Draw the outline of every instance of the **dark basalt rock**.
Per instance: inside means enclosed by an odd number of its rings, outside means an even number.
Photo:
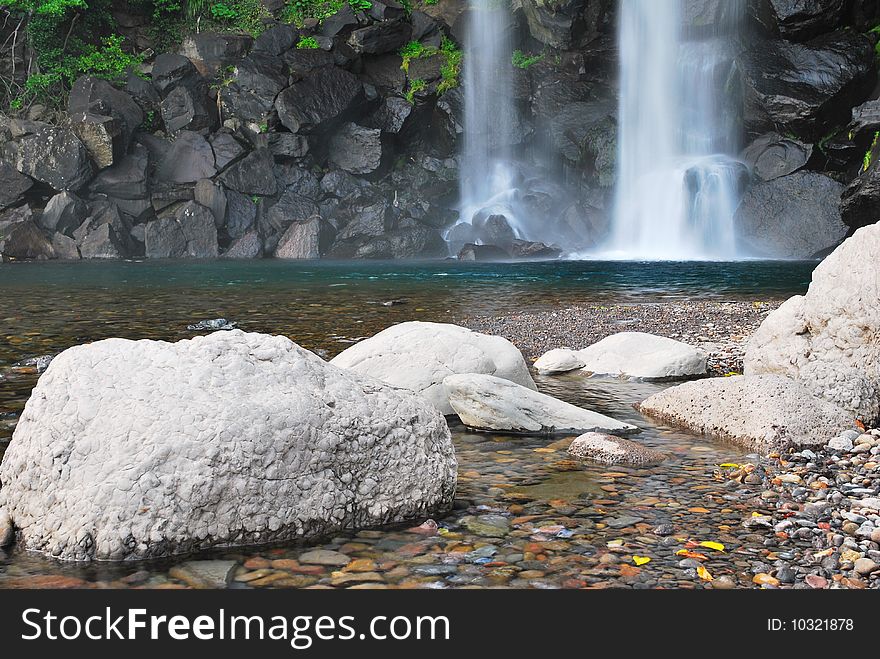
[[[573,50],[598,37],[601,33],[613,30],[613,22],[616,3],[612,0],[523,0],[522,5],[530,33],[536,40],[553,48],[564,50]]]
[[[344,3],[340,9],[333,15],[327,18],[321,23],[320,32],[322,36],[333,38],[341,34],[348,32],[354,27],[360,24],[354,12],[348,3]]]
[[[0,213],[0,260],[8,260],[51,259],[56,257],[55,252],[50,241],[34,222],[31,212],[27,205]]]
[[[249,197],[233,190],[226,190],[225,233],[233,240],[237,240],[253,230],[256,222],[258,207]]]
[[[794,139],[784,137],[776,133],[768,133],[756,139],[743,151],[741,158],[751,169],[755,176],[764,181],[769,181],[779,177],[788,175],[804,167],[811,158],[813,151],[813,146]]]
[[[200,32],[186,37],[181,44],[181,54],[191,61],[201,75],[208,78],[213,77],[224,68],[235,63],[247,54],[254,40],[250,35],[244,34],[226,33]]]
[[[81,257],[75,240],[67,235],[60,233],[54,233],[51,239],[52,248],[55,254],[55,258],[62,260],[79,260]]]
[[[425,257],[429,258],[447,256],[447,246],[436,229],[416,225],[390,231],[382,235],[374,237],[360,236],[339,240],[333,247],[329,255],[334,258],[377,259],[387,259]]]
[[[171,90],[160,104],[160,111],[167,133],[174,134],[182,130],[197,131],[210,130],[216,127],[217,123],[216,107],[199,89],[193,90],[183,86],[179,86]]]
[[[512,259],[510,254],[502,248],[492,245],[488,245],[466,244],[458,253],[457,258],[462,261],[504,261]]]
[[[284,192],[279,199],[263,216],[258,219],[258,226],[263,239],[264,249],[267,254],[274,252],[280,238],[294,222],[306,222],[311,217],[319,214],[319,209],[313,201],[298,194],[295,188]]]
[[[402,93],[406,83],[406,74],[401,68],[402,58],[395,54],[389,54],[363,58],[363,76],[380,90],[386,93]]]
[[[193,192],[193,200],[198,204],[210,210],[214,218],[216,229],[221,230],[225,225],[227,204],[226,193],[223,187],[206,178],[196,183]]]
[[[349,210],[351,214],[337,219],[337,226],[344,226],[338,237],[340,241],[357,237],[377,237],[386,233],[392,226],[393,213],[391,207],[387,200],[381,199],[368,204],[355,204]]]
[[[0,160],[0,210],[17,204],[22,201],[23,197],[33,185],[33,180],[22,174],[14,167],[9,163],[4,160]]]
[[[406,14],[406,9],[399,3],[392,0],[373,0],[369,9],[367,9],[367,15],[377,21],[391,21],[403,18]]]
[[[847,228],[843,223],[838,205],[843,186],[829,177],[815,172],[799,171],[792,174],[752,185],[744,197],[737,211],[735,220],[740,240],[753,254],[766,257],[807,259],[835,246],[846,237]]]
[[[476,217],[473,222],[474,228],[479,239],[485,244],[495,245],[507,249],[517,237],[513,229],[511,228],[507,219],[504,215],[496,214],[492,214],[485,217]]]
[[[316,259],[321,257],[333,239],[335,233],[334,229],[319,216],[315,215],[303,222],[292,223],[281,237],[273,255],[277,258],[290,259]]]
[[[264,53],[268,55],[276,57],[281,55],[295,46],[300,37],[300,31],[292,25],[279,24],[272,27],[266,30],[259,35],[254,42],[251,51],[253,53]]]
[[[243,194],[251,195],[270,196],[275,194],[277,189],[273,171],[273,161],[271,153],[266,149],[257,149],[227,168],[220,178],[227,187]]]
[[[873,141],[873,137],[880,128],[880,100],[870,100],[852,109],[852,120],[850,124],[847,128],[847,134],[852,136],[851,140],[863,146],[863,150],[869,147]]]
[[[130,225],[114,204],[103,201],[90,204],[90,215],[84,220],[83,224],[74,231],[73,235],[83,259],[113,259],[126,258],[132,255],[133,249]]]
[[[145,254],[147,258],[212,258],[218,256],[217,233],[213,215],[210,210],[194,202],[188,202],[179,208],[173,217],[160,218],[147,223],[145,230]]]
[[[183,130],[176,138],[156,168],[156,176],[158,180],[171,183],[192,183],[205,178],[212,178],[217,172],[213,151],[210,144],[198,133]]]
[[[263,254],[262,241],[256,231],[250,231],[234,241],[227,250],[222,255],[223,258],[243,259],[260,258]]]
[[[816,36],[830,31],[839,26],[847,3],[843,0],[763,0],[767,6],[767,13],[781,36],[789,41],[806,41]]]
[[[320,182],[320,189],[323,195],[335,197],[340,199],[349,200],[353,199],[365,190],[368,185],[366,182],[346,172],[339,170],[332,170],[323,176]]]
[[[615,105],[610,100],[591,103],[576,102],[568,105],[550,121],[550,136],[552,146],[569,162],[582,167],[595,175],[600,186],[609,187],[613,184],[615,176],[617,141],[617,129]]]
[[[310,148],[308,139],[304,136],[283,132],[285,133],[273,133],[269,135],[268,142],[268,146],[269,150],[277,161],[290,159],[297,160],[305,158],[309,153]]]
[[[246,151],[245,147],[233,136],[229,133],[225,132],[218,132],[211,136],[210,142],[214,155],[217,170],[221,171],[234,161],[245,155]]]
[[[383,163],[383,147],[380,129],[367,128],[353,123],[347,123],[339,128],[330,138],[328,153],[329,160],[343,170],[353,174],[364,175],[375,173],[380,169]]]
[[[383,133],[396,135],[404,132],[405,127],[413,114],[414,106],[401,97],[387,97],[382,103],[364,122],[365,127],[380,129]]]
[[[380,54],[394,52],[398,50],[410,40],[412,32],[411,24],[403,20],[393,20],[380,22],[361,28],[353,30],[347,40],[347,44],[356,54]]]
[[[108,167],[125,154],[131,143],[134,133],[142,123],[144,118],[142,110],[129,94],[114,87],[106,80],[85,76],[79,78],[74,84],[68,98],[68,110],[73,130],[88,149],[99,168]]]
[[[51,198],[38,219],[38,224],[49,233],[57,232],[72,237],[75,230],[81,226],[90,213],[87,203],[74,194],[69,192],[61,192]]]
[[[539,242],[534,242],[522,240],[513,240],[509,247],[510,254],[514,259],[535,260],[547,260],[559,258],[562,254],[562,249]]]
[[[362,108],[366,100],[363,84],[352,74],[343,70],[329,67],[315,70],[308,74],[303,79],[280,93],[276,102],[276,107],[281,123],[293,133],[308,134],[324,131],[347,119],[353,119],[358,110]]]
[[[876,143],[871,150],[870,159],[870,164],[866,170],[860,172],[858,176],[852,181],[842,194],[840,202],[840,210],[843,222],[853,230],[865,226],[876,223],[880,218],[880,167],[877,162],[880,157],[880,147]]]
[[[88,187],[92,193],[103,194],[119,199],[130,200],[147,199],[149,195],[148,188],[149,151],[141,145],[136,145],[129,154],[125,155],[113,166],[100,172]]]
[[[165,53],[157,56],[154,61],[152,69],[152,84],[163,99],[174,89],[181,86],[191,90],[195,90],[206,87],[205,81],[192,62],[183,55],[172,53]]]
[[[411,40],[421,41],[426,36],[439,32],[439,24],[434,18],[422,11],[415,10],[411,13],[410,18],[412,29]]]
[[[283,54],[282,58],[289,71],[291,77],[295,80],[301,79],[311,72],[323,68],[335,66],[335,58],[331,53],[318,49],[294,49],[288,51]]]
[[[851,107],[864,100],[874,83],[875,68],[873,47],[869,39],[863,35],[850,32],[837,32],[804,44],[775,41],[760,42],[748,48],[742,62],[745,91],[745,124],[750,134],[757,135],[782,128],[810,141],[822,138],[830,126],[846,124],[849,120]]]
[[[48,185],[55,190],[60,191],[66,190],[75,191],[83,187],[93,177],[95,170],[88,150],[71,129],[51,126],[34,122],[25,123],[15,122],[17,135],[3,146],[3,158],[19,172]]]
[[[288,74],[285,66],[277,57],[264,54],[252,54],[238,64],[233,74],[233,82],[221,91],[221,100],[225,115],[233,116],[243,121],[258,124],[265,121],[271,112],[278,94],[288,84]]]
[[[294,162],[282,162],[275,165],[275,176],[279,186],[285,190],[292,190],[297,194],[310,200],[317,201],[321,196],[321,186],[320,181],[316,175],[310,170]]]

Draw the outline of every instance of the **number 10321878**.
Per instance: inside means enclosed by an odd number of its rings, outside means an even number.
[[[772,618],[767,620],[767,627],[768,631],[854,631],[854,623],[853,619],[841,618],[802,618],[782,619]]]

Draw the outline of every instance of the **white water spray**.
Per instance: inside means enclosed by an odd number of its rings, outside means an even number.
[[[739,198],[739,185],[745,169],[733,156],[738,150],[736,122],[729,120],[730,94],[725,90],[733,71],[733,44],[744,13],[744,0],[729,0],[721,5],[728,14],[717,20],[711,33],[690,33],[684,29],[683,0],[621,0],[619,36],[621,62],[618,183],[609,256],[628,259],[673,260],[727,259],[737,257],[733,218]]]

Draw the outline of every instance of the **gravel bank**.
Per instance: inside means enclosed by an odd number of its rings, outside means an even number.
[[[709,354],[709,369],[712,374],[723,374],[741,371],[746,340],[769,313],[780,305],[782,301],[737,302],[685,301],[678,300],[665,303],[594,305],[568,307],[546,312],[530,312],[505,316],[479,316],[458,318],[452,321],[477,331],[503,336],[518,346],[529,359],[534,360],[549,349],[564,347],[581,349],[617,332],[638,331],[661,335],[701,347]]]

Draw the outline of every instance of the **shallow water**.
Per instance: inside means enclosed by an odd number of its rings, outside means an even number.
[[[470,265],[454,263],[290,263],[264,262],[17,264],[0,265],[0,455],[38,375],[11,365],[25,358],[55,353],[77,343],[113,336],[175,340],[194,335],[185,326],[202,319],[225,316],[247,330],[282,333],[327,357],[337,353],[353,341],[404,319],[445,320],[466,315],[497,314],[603,301],[643,302],[694,298],[767,300],[804,292],[813,264],[756,262],[691,264],[557,263]],[[744,461],[744,451],[726,444],[672,430],[642,417],[632,406],[664,385],[572,376],[536,379],[540,390],[642,427],[638,440],[671,456],[662,465],[646,468],[611,468],[568,461],[565,438],[522,438],[473,433],[452,428],[460,468],[457,509],[439,520],[441,535],[425,536],[397,529],[342,534],[321,544],[367,562],[374,570],[335,577],[333,567],[315,575],[269,567],[266,586],[303,586],[315,583],[350,586],[364,580],[378,585],[436,587],[486,586],[547,587],[598,586],[695,587],[701,584],[675,567],[679,559],[650,530],[659,524],[672,524],[679,533],[704,540],[721,538],[743,558],[761,550],[760,540],[731,535],[744,513],[726,498],[725,483],[714,476],[718,464]],[[0,562],[0,588],[33,584],[36,577],[51,585],[50,575],[121,587],[128,585],[169,586],[181,581],[168,573],[193,556],[146,564],[76,566],[15,551]],[[296,559],[307,547],[295,545],[210,553],[255,566],[274,560]],[[512,523],[501,538],[482,536],[462,526],[463,517],[498,513]],[[706,563],[715,576],[743,569],[729,554]],[[632,554],[650,556],[652,561],[635,571],[625,568]],[[566,528],[559,538],[535,531],[555,524]],[[598,559],[621,538],[624,545],[611,548],[619,563]],[[402,304],[383,306],[383,302],[402,299]]]

